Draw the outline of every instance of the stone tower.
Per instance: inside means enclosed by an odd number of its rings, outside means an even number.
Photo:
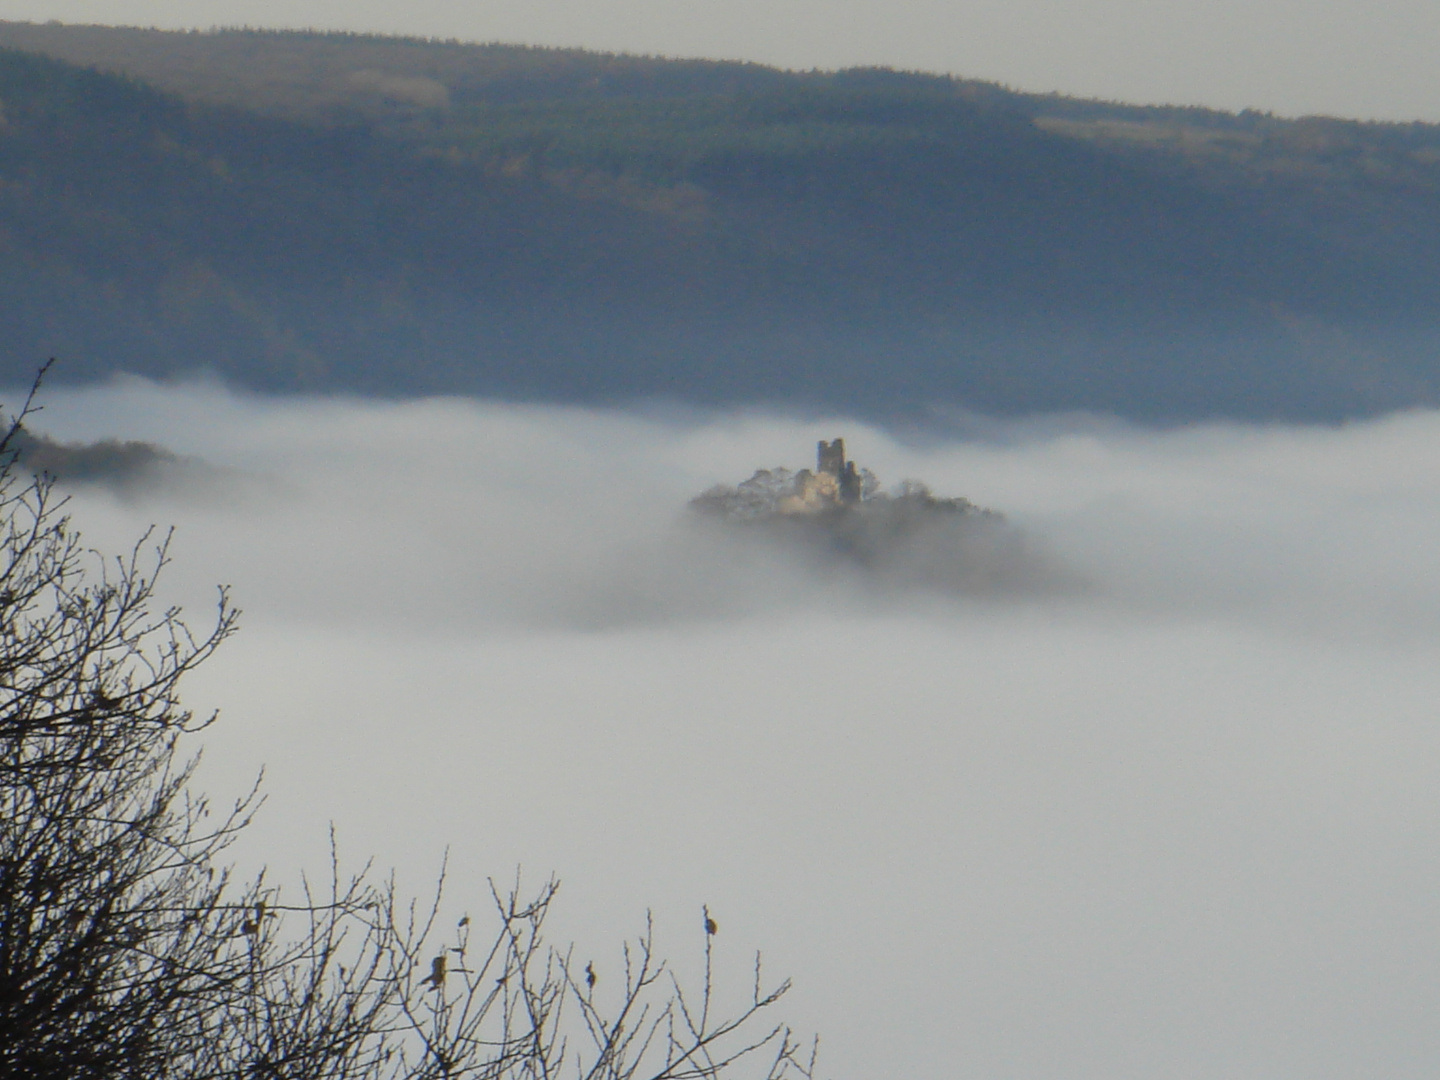
[[[860,501],[863,487],[862,479],[854,462],[846,460],[843,438],[837,438],[830,442],[822,440],[818,443],[817,456],[817,474],[835,477],[838,500],[841,504],[852,504]]]
[[[844,475],[846,466],[844,442],[842,438],[835,438],[833,442],[819,441],[817,455],[817,473],[831,475],[838,480]]]

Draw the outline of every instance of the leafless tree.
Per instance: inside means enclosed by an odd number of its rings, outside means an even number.
[[[194,763],[181,742],[215,720],[184,708],[178,684],[236,629],[236,613],[224,589],[207,630],[193,634],[176,609],[156,606],[156,579],[169,558],[169,534],[147,534],[128,555],[108,560],[84,546],[52,481],[18,466],[9,437],[0,437],[0,1077],[51,1078],[293,1078],[297,1080],[421,1080],[425,1078],[664,1080],[729,1076],[739,1067],[767,1080],[813,1074],[813,1048],[804,1054],[787,1027],[764,1022],[790,984],[765,988],[756,959],[753,995],[722,1016],[711,971],[715,924],[706,911],[704,982],[687,992],[655,954],[650,928],[623,949],[623,984],[599,1006],[593,967],[577,973],[570,952],[550,948],[541,932],[558,887],[552,880],[529,896],[492,889],[494,933],[480,942],[468,917],[440,944],[441,892],[427,906],[401,900],[392,883],[342,873],[334,856],[323,883],[304,881],[292,899],[264,877],[239,882],[225,866],[225,852],[259,807],[258,789],[219,811],[191,790]]]
[[[640,937],[623,945],[618,962],[619,985],[602,1007],[593,962],[578,970],[571,950],[560,952],[545,945],[542,928],[559,886],[553,880],[522,902],[518,887],[502,893],[492,885],[491,900],[500,932],[475,946],[469,917],[462,918],[449,945],[431,950],[435,908],[422,922],[411,910],[403,920],[392,908],[384,922],[395,929],[393,957],[407,1029],[419,1038],[407,1040],[402,1075],[409,1077],[471,1076],[531,1080],[574,1076],[583,1080],[683,1080],[726,1076],[744,1064],[749,1075],[771,1079],[814,1076],[815,1043],[804,1046],[784,1024],[765,1024],[764,1017],[791,987],[788,980],[766,988],[758,955],[754,959],[752,992],[729,1013],[720,1012],[713,965],[716,923],[704,913],[704,974],[698,987],[688,991],[655,953],[650,919]]]

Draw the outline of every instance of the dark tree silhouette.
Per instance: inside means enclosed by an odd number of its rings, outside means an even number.
[[[480,942],[466,916],[449,940],[437,943],[441,890],[426,904],[401,901],[390,882],[342,874],[334,856],[324,884],[305,881],[293,901],[263,877],[240,882],[225,868],[223,854],[258,809],[258,790],[219,811],[190,789],[194,761],[181,743],[214,720],[184,708],[178,684],[236,629],[236,612],[222,589],[213,623],[193,633],[176,609],[157,606],[155,583],[169,556],[169,534],[147,534],[127,556],[107,559],[84,547],[52,480],[17,465],[13,442],[29,404],[0,441],[0,1076],[34,1078],[301,1078],[586,1077],[600,1080],[729,1076],[739,1064],[758,1077],[813,1076],[813,1047],[804,1057],[787,1027],[762,1022],[789,984],[762,988],[758,955],[753,995],[722,1020],[711,974],[712,932],[705,935],[704,983],[689,993],[655,955],[649,930],[623,949],[623,977],[604,1007],[568,953],[546,945],[541,929],[558,887],[553,880],[529,896],[492,889],[495,932]]]

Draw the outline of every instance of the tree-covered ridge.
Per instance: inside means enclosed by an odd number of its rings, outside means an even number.
[[[972,148],[979,142],[1024,139],[1032,129],[1027,116],[977,102],[949,81],[862,70],[805,78],[785,86],[722,96],[605,98],[452,105],[444,125],[415,138],[433,152],[456,153],[478,161],[512,165],[520,157],[529,167],[542,169],[593,169],[665,183],[702,180],[713,175],[718,161],[739,157],[788,161],[821,155],[902,156],[927,149]]]
[[[592,401],[664,396],[709,402],[800,401],[870,411],[957,405],[990,410],[1093,408],[1147,415],[1339,415],[1435,398],[1440,389],[1433,342],[1440,333],[1440,181],[1428,150],[1436,129],[1124,107],[1030,96],[964,80],[872,69],[795,73],[753,65],[341,35],[228,32],[203,35],[0,23],[0,41],[32,50],[0,52],[0,218],[6,253],[0,269],[9,368],[18,376],[40,355],[62,354],[70,378],[122,369],[159,375],[208,368],[246,385],[395,393],[468,392]]]
[[[553,283],[575,272],[560,265],[604,245],[644,244],[644,228],[623,212],[397,151],[352,128],[320,130],[232,110],[195,106],[137,83],[25,54],[0,54],[0,95],[7,119],[0,140],[0,215],[6,230],[7,256],[0,268],[8,298],[4,308],[13,366],[44,353],[68,354],[70,372],[120,367],[156,374],[182,367],[208,366],[255,385],[324,385],[328,364],[348,347],[379,333],[373,352],[407,345],[402,335],[418,323],[414,294],[425,295],[441,278],[485,275],[488,267],[466,265],[481,250],[522,283],[539,273]]]
[[[711,128],[719,120],[738,122],[754,98],[773,113],[830,111],[840,131],[878,119],[887,127],[904,118],[914,127],[952,125],[959,101],[1013,114],[1050,131],[1120,149],[1157,151],[1192,163],[1236,167],[1231,178],[1304,174],[1332,179],[1361,175],[1434,185],[1440,152],[1440,125],[1362,122],[1325,117],[1284,118],[1251,110],[1236,114],[1194,107],[1148,106],[1022,93],[974,80],[874,70],[795,72],[745,62],[676,59],[564,49],[325,32],[238,30],[181,33],[129,28],[0,22],[0,44],[136,77],[195,101],[245,108],[315,123],[367,123],[429,141],[463,143],[498,128],[526,130],[532,122],[551,135],[561,114],[622,131],[637,120],[690,130]],[[505,106],[523,106],[516,119],[505,114]],[[661,101],[671,104],[652,110],[636,105]]]
[[[93,26],[42,25],[0,22],[0,44],[118,73],[129,73],[194,100],[272,112],[294,119],[333,122],[361,117],[374,121],[415,109],[485,101],[494,104],[550,99],[688,97],[752,92],[785,83],[787,74],[758,64],[696,60],[682,61],[565,49],[434,41],[425,39],[295,31],[231,30],[185,33]]]

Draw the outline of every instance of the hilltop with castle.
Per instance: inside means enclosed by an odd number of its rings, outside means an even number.
[[[766,547],[786,560],[791,572],[820,571],[816,582],[863,581],[866,587],[970,596],[1025,593],[1083,587],[1083,582],[1043,557],[1001,514],[979,507],[967,499],[936,496],[922,482],[904,481],[885,492],[874,474],[847,458],[843,439],[818,442],[815,469],[762,469],[738,486],[718,485],[691,501],[691,521],[701,529],[717,529],[727,545],[712,549],[713,556],[723,559]],[[738,567],[749,566],[748,556],[735,559]]]
[[[794,472],[784,468],[762,469],[737,486],[719,485],[691,501],[693,510],[739,522],[773,519],[813,519],[833,522],[841,518],[885,514],[888,518],[961,514],[998,520],[1001,516],[978,507],[965,498],[942,498],[934,496],[925,485],[912,481],[903,482],[894,494],[883,493],[874,474],[846,458],[844,439],[838,438],[818,442],[815,470],[805,469]]]

